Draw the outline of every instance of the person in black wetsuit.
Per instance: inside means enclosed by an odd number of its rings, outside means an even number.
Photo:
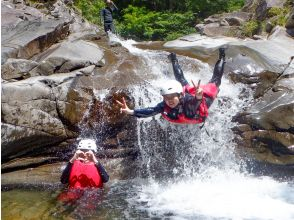
[[[113,15],[112,15],[114,11],[118,11],[118,9],[114,3],[110,0],[106,0],[106,7],[103,9],[102,9],[100,13],[101,23],[104,23],[104,29],[107,34],[109,30],[110,31],[113,33],[115,33],[115,28],[113,22]]]
[[[127,114],[135,116],[139,118],[149,117],[161,113],[166,120],[176,123],[186,123],[195,124],[204,122],[208,114],[208,110],[219,91],[219,87],[221,84],[221,80],[223,75],[225,62],[225,48],[219,48],[219,58],[215,65],[212,77],[208,84],[199,86],[199,85],[196,86],[192,80],[193,86],[190,86],[188,82],[185,78],[182,70],[179,64],[175,53],[171,53],[168,57],[172,64],[174,73],[176,80],[167,82],[160,90],[164,100],[154,107],[130,110],[127,105],[124,98],[123,98],[122,102],[116,101],[121,107],[120,111]]]

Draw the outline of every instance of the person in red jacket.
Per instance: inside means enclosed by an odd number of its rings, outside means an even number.
[[[171,53],[168,57],[172,64],[174,73],[176,80],[168,81],[160,88],[160,92],[163,97],[163,101],[153,107],[132,110],[127,106],[124,97],[122,101],[115,100],[121,107],[120,111],[127,114],[135,116],[139,118],[153,116],[160,113],[167,120],[174,123],[189,124],[196,124],[204,122],[208,115],[208,109],[218,94],[224,70],[225,60],[225,48],[219,48],[219,58],[215,65],[212,77],[208,84],[200,85],[200,80],[197,86],[192,82],[193,86],[191,86],[185,78],[182,70],[179,64],[175,53]]]
[[[72,158],[71,158],[63,172],[60,179],[62,184],[68,184],[68,191],[64,193],[59,196],[59,200],[65,201],[77,199],[83,194],[83,190],[88,189],[98,188],[102,188],[104,183],[108,182],[109,177],[104,167],[100,164],[95,155],[97,151],[97,146],[94,140],[88,139],[84,139],[79,142],[76,152]]]

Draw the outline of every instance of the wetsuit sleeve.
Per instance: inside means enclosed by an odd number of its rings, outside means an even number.
[[[66,167],[63,171],[60,179],[61,183],[65,184],[68,183],[69,183],[69,178],[72,167],[73,164],[69,162],[68,163]]]
[[[164,102],[162,102],[158,104],[154,107],[150,107],[142,109],[135,109],[134,112],[134,116],[140,118],[144,118],[153,116],[163,112],[164,110]]]
[[[97,162],[99,163],[95,164],[96,167],[98,171],[101,176],[103,184],[104,183],[105,183],[109,181],[109,176],[105,169],[101,164],[102,163]]]

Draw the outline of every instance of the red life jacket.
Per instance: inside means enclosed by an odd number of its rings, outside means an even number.
[[[75,160],[72,167],[70,174],[69,181],[69,188],[84,188],[89,187],[102,188],[103,184],[102,179],[99,173],[97,168],[93,162],[88,163],[84,163],[78,160]]]
[[[208,108],[206,104],[206,100],[205,96],[211,97],[213,100],[217,96],[218,92],[219,91],[217,86],[213,83],[209,83],[205,85],[200,85],[200,86],[203,90],[203,98],[201,103],[199,107],[198,108],[198,117],[192,118],[188,118],[182,113],[178,114],[178,118],[176,119],[172,119],[168,117],[168,114],[171,110],[171,108],[165,104],[164,111],[165,112],[161,113],[164,118],[169,121],[173,123],[188,124],[196,124],[204,122],[204,121],[208,115]],[[195,96],[195,87],[187,85],[183,88],[184,93],[186,92],[194,96]]]

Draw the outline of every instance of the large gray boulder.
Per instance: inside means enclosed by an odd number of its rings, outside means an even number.
[[[8,3],[2,1],[2,20],[1,27],[2,31],[1,38],[1,64],[4,64],[8,58],[30,58],[34,55],[43,51],[59,40],[64,38],[68,35],[69,25],[65,21],[61,19],[57,20],[44,18],[41,14],[34,9],[34,14],[31,13],[31,7],[25,7],[21,9],[16,9]],[[32,15],[28,18],[27,14],[31,14]]]
[[[44,53],[42,53],[35,57],[35,58],[40,64],[30,72],[32,76],[44,75],[48,75],[56,73],[64,73],[90,66],[90,65],[99,66],[104,66],[104,52],[94,43],[82,40],[75,40],[73,41],[66,41],[56,45],[52,46],[49,50]]]
[[[86,95],[82,98],[78,99],[79,96],[71,97],[64,95],[70,93],[70,87],[74,79],[81,72],[73,72],[75,73],[53,75],[50,77],[32,77],[28,79],[17,82],[7,83],[2,84],[2,98],[1,102],[2,116],[2,127],[1,131],[2,143],[2,157],[8,158],[16,155],[20,156],[37,148],[41,148],[57,144],[66,139],[77,136],[66,127],[71,124],[67,124],[62,120],[66,120],[67,108],[58,108],[63,101],[65,106],[75,104],[79,112],[85,108],[81,108],[78,103],[86,99]],[[82,116],[82,112],[76,115]],[[84,103],[79,104],[84,105]]]
[[[240,26],[251,19],[253,15],[251,13],[243,12],[233,12],[231,13],[225,13],[221,14],[213,15],[209,17],[204,20],[204,24],[197,24],[195,27],[198,32],[203,35],[210,36],[228,36],[226,37],[235,36],[241,36],[241,31],[239,27]]]
[[[1,77],[3,80],[20,79],[28,78],[30,76],[29,72],[35,67],[39,64],[38,63],[34,61],[23,59],[17,59],[9,58],[5,64],[3,65],[2,66]]]
[[[254,13],[255,18],[256,18],[259,20],[263,20],[266,18],[268,10],[271,8],[275,7],[276,8],[282,8],[286,2],[287,0],[248,0],[245,5],[242,9],[243,10],[241,11]]]
[[[229,66],[231,70],[237,72],[241,70],[247,72],[247,74],[253,74],[262,72],[263,70],[277,73],[281,73],[286,65],[287,65],[294,49],[294,42],[292,38],[288,36],[284,28],[279,27],[271,34],[267,40],[252,40],[248,39],[244,40],[240,39],[225,37],[211,37],[201,36],[198,34],[192,34],[173,41],[166,42],[163,46],[168,49],[173,49],[179,51],[185,51],[185,53],[190,53],[205,60],[210,56],[218,53],[218,47],[227,47],[227,57],[231,58],[227,62],[227,66]],[[244,58],[248,59],[245,64],[239,65],[243,62],[237,60]],[[211,58],[215,60],[215,56]]]

